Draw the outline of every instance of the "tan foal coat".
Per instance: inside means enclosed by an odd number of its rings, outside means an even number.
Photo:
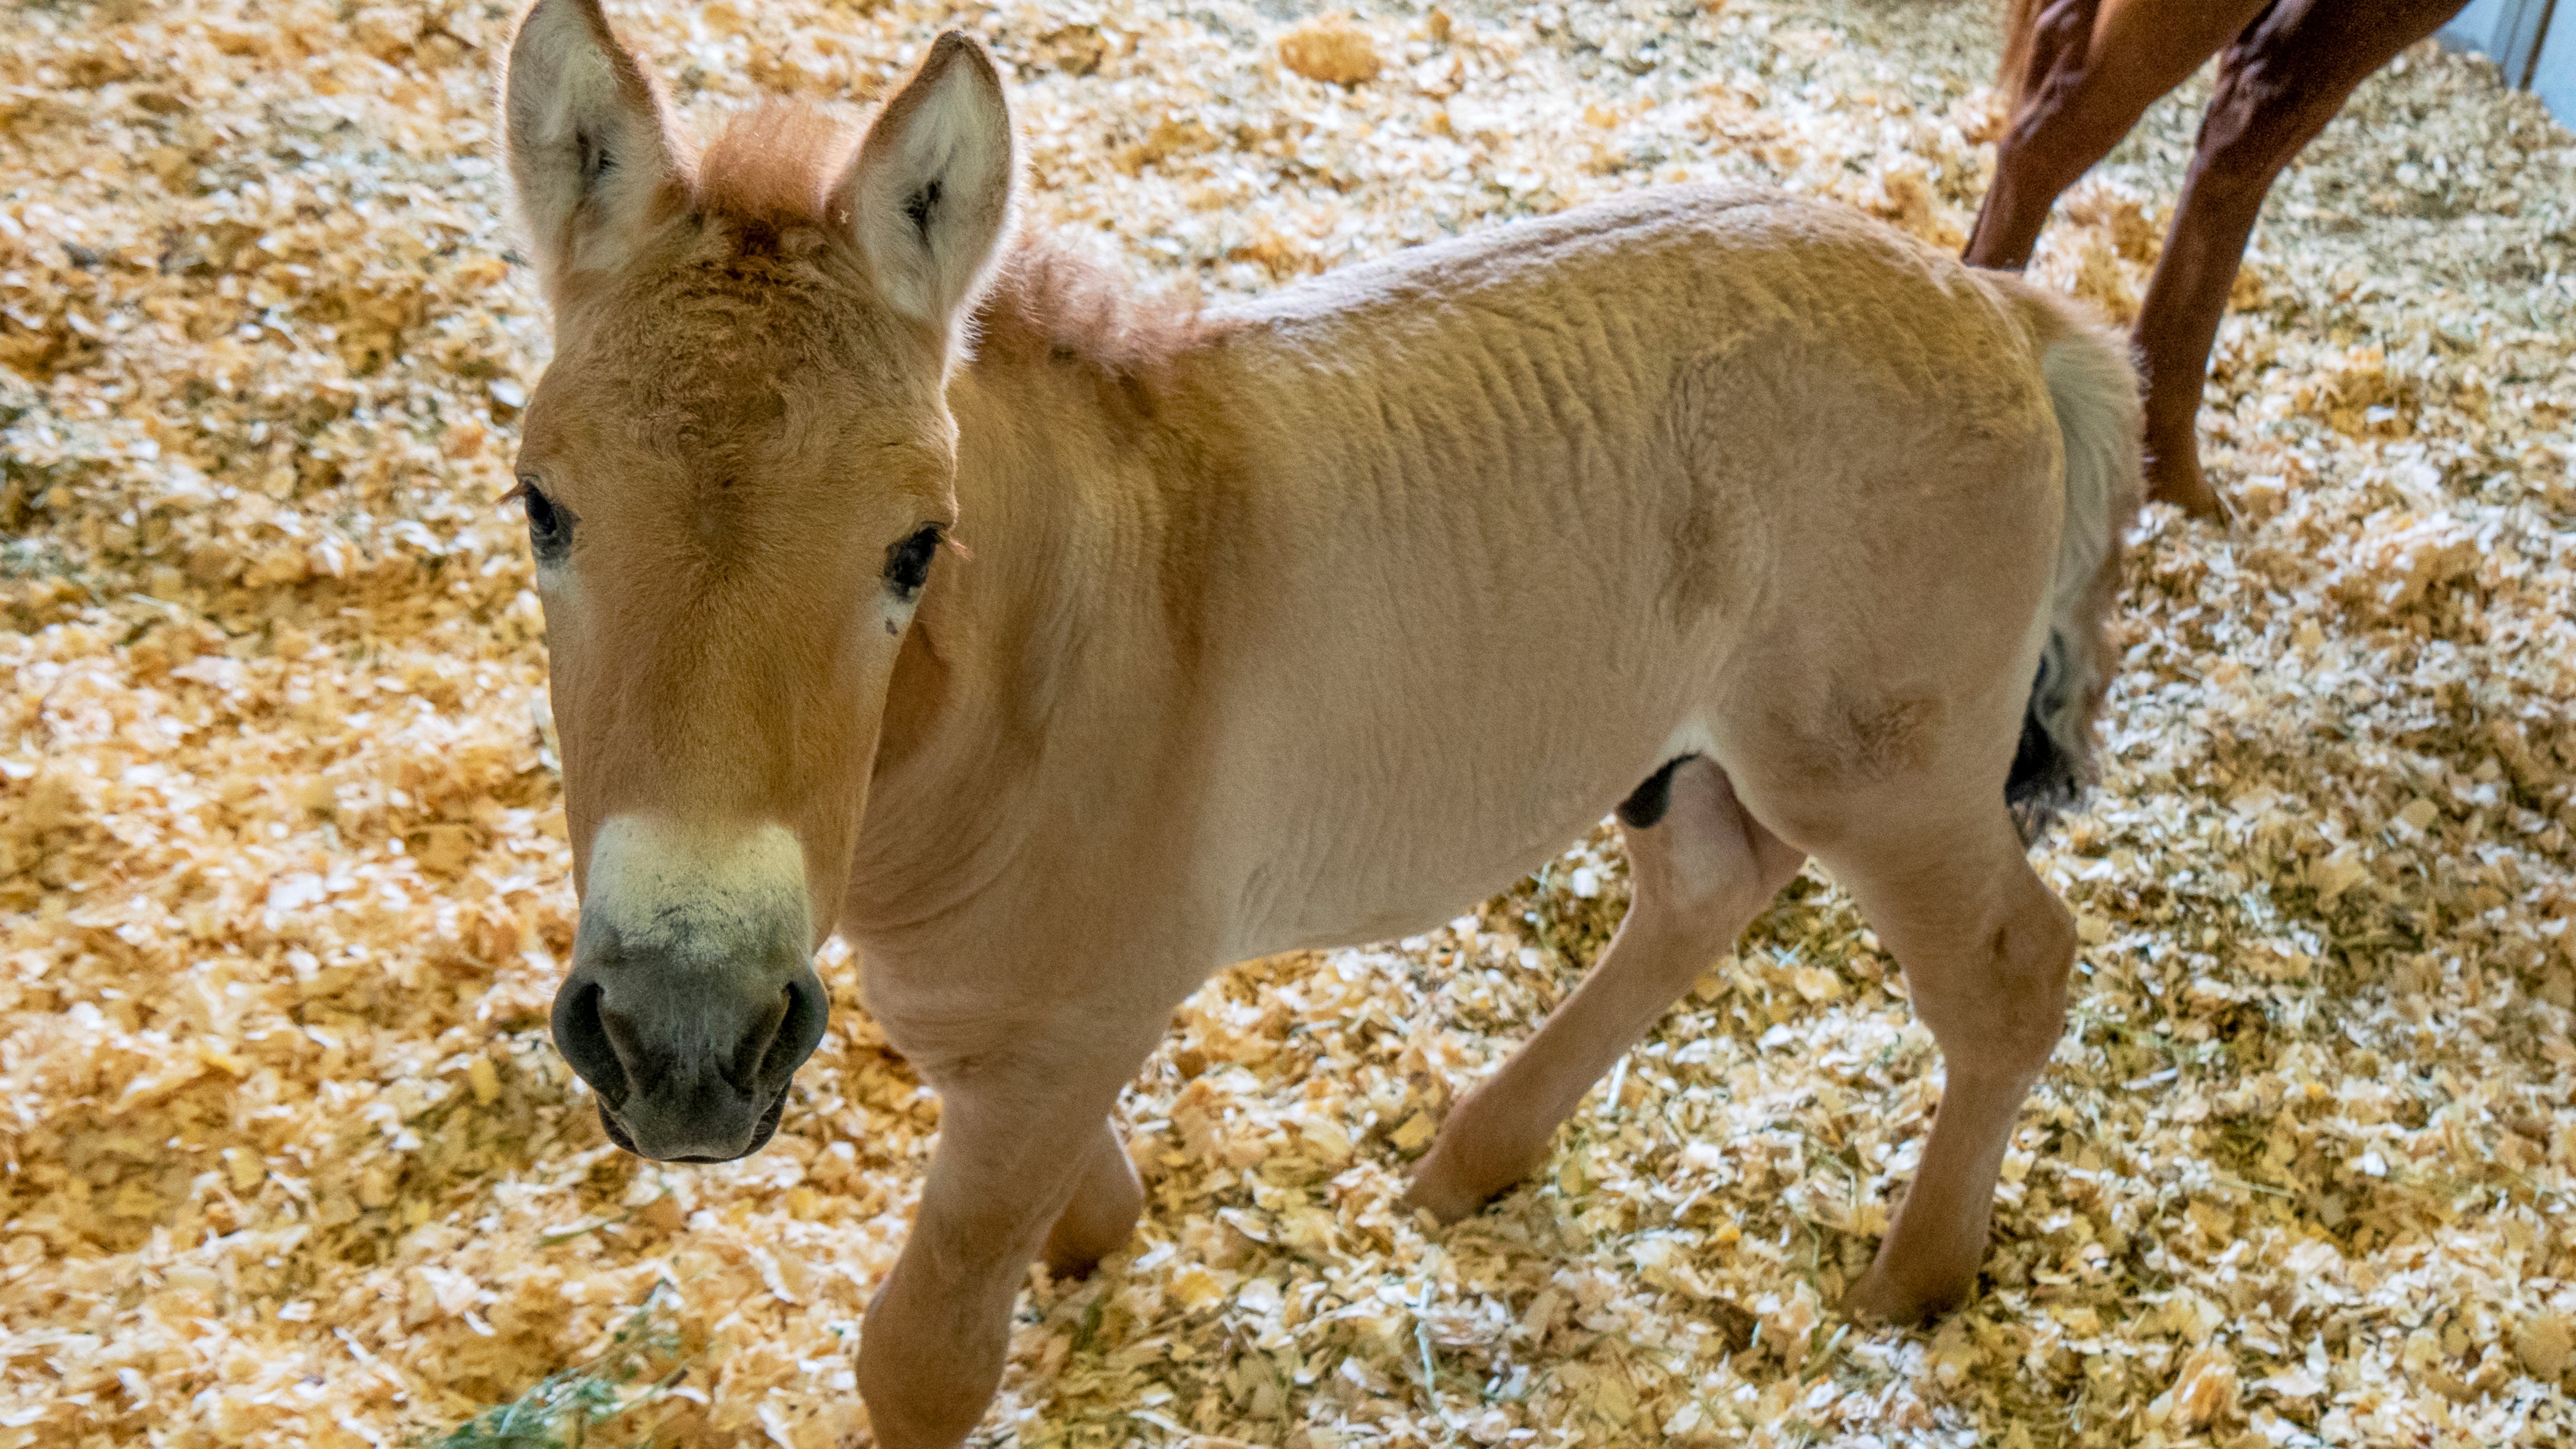
[[[836,928],[859,948],[869,1010],[943,1098],[943,1130],[913,1239],[869,1314],[859,1367],[877,1436],[890,1447],[961,1443],[998,1381],[1013,1292],[1032,1253],[1078,1269],[1126,1239],[1141,1197],[1106,1115],[1182,997],[1228,961],[1288,948],[1381,940],[1441,922],[1545,860],[1623,800],[1637,900],[1617,942],[1524,1054],[1460,1104],[1415,1178],[1415,1203],[1455,1218],[1533,1167],[1558,1119],[1812,854],[1838,873],[1896,952],[1950,1068],[1946,1101],[1909,1198],[1853,1307],[1919,1317],[1969,1290],[2011,1118],[2057,1036],[2072,931],[2024,861],[2004,794],[2018,754],[2080,771],[2115,532],[2136,489],[2135,388],[2117,348],[2061,305],[2010,279],[1974,273],[1842,208],[1755,189],[1660,189],[1411,251],[1198,317],[1140,309],[1080,267],[1008,240],[1012,144],[998,76],[973,42],[946,36],[855,148],[791,113],[750,118],[692,164],[592,0],[540,0],[522,25],[507,86],[510,162],[557,317],[558,354],[529,412],[521,468],[545,596],[584,927],[556,1025],[620,1141],[668,1158],[731,1157],[764,1141],[821,1026],[809,949]]]
[[[1711,754],[1784,825],[1820,808],[1807,802],[1897,773],[1964,771],[1980,806],[1997,808],[2045,617],[2059,516],[2058,435],[2023,307],[1846,210],[1760,191],[1669,188],[1400,254],[1218,314],[1171,355],[1126,369],[1056,345],[1012,270],[986,306],[984,344],[948,393],[959,431],[958,508],[972,562],[944,562],[897,664],[845,925],[878,978],[900,956],[950,959],[991,910],[988,858],[1011,857],[1021,890],[1002,929],[1048,919],[1180,939],[1187,990],[1215,963],[1297,947],[1385,940],[1442,922],[1558,853],[1669,757]],[[1132,977],[1138,964],[1101,962],[1056,988],[1087,995],[1097,970]],[[903,822],[957,821],[939,842]],[[1823,844],[1837,818],[1799,832]]]

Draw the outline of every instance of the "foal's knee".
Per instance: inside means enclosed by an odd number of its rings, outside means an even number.
[[[2028,1064],[2034,1068],[2048,1058],[2062,1037],[2078,938],[2072,915],[2053,897],[2048,897],[2045,910],[2036,923],[2024,994],[2017,1003],[2024,1026]]]
[[[1953,1073],[2004,1079],[2030,1079],[2041,1071],[2062,1037],[2077,937],[2071,913],[2033,877],[2011,906],[1989,918],[1965,949],[1925,971],[1913,990],[1916,1012],[1933,1032]]]
[[[2028,902],[2004,922],[1990,942],[1990,968],[1981,1034],[1986,1042],[1982,1056],[2014,1075],[2037,1076],[2063,1036],[2070,980],[2079,938],[2071,914],[2057,897],[2033,881]]]

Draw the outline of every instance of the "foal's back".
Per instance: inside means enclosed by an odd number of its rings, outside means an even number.
[[[1547,858],[1673,754],[1704,751],[1749,776],[1869,767],[1873,751],[1945,747],[1933,720],[2007,740],[2017,725],[2060,512],[2055,426],[2023,304],[1966,269],[1844,209],[1756,190],[1672,187],[1409,252],[1286,290],[1230,313],[1205,361],[1232,466],[1206,481],[1222,548],[1196,590],[1210,699],[1209,842],[1241,891],[1240,949],[1381,938],[1419,928]]]

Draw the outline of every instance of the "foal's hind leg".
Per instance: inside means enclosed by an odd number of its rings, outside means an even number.
[[[1939,813],[1898,807],[1844,818],[1832,841],[1813,840],[1817,855],[1854,897],[1901,965],[1915,1011],[1932,1031],[1944,1056],[1945,1084],[1931,1136],[1905,1200],[1870,1269],[1850,1293],[1847,1307],[1862,1316],[1909,1323],[1943,1311],[1967,1297],[1985,1250],[1997,1176],[2019,1109],[2059,1039],[2076,939],[2070,916],[2030,867],[1999,797],[1965,810]]]
[[[1670,770],[1668,806],[1661,819],[1644,826],[1623,823],[1633,891],[1631,906],[1612,943],[1573,995],[1552,1012],[1540,1030],[1497,1074],[1457,1104],[1414,1176],[1406,1202],[1454,1222],[1531,1173],[1546,1154],[1552,1135],[1594,1082],[1658,1020],[1794,875],[1805,857],[1757,824],[1740,806],[1725,775],[1705,757],[1690,757]]]

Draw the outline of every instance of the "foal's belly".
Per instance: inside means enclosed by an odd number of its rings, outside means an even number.
[[[1687,671],[1676,663],[1673,680],[1624,700],[1589,694],[1594,710],[1568,709],[1554,718],[1483,722],[1485,727],[1394,743],[1324,735],[1312,753],[1286,760],[1261,815],[1268,825],[1231,856],[1238,864],[1235,959],[1287,950],[1359,945],[1416,935],[1444,924],[1544,865],[1593,828],[1671,755],[1706,751],[1707,730],[1691,719],[1675,685]]]
[[[1542,867],[1607,815],[1607,810],[1557,820],[1534,834],[1550,843],[1509,853],[1460,847],[1457,841],[1418,841],[1415,859],[1430,868],[1406,869],[1402,863],[1382,873],[1328,871],[1315,881],[1299,911],[1300,919],[1275,926],[1272,938],[1235,953],[1240,960],[1284,950],[1359,946],[1419,935],[1444,925]]]
[[[1709,752],[1706,722],[1765,567],[1722,543],[1711,547],[1743,594],[1676,611],[1668,589],[1669,532],[1691,482],[1662,450],[1642,445],[1605,457],[1557,456],[1535,439],[1515,458],[1444,480],[1449,511],[1423,505],[1376,528],[1366,555],[1280,571],[1250,595],[1300,602],[1238,635],[1220,714],[1229,719],[1215,779],[1214,856],[1232,889],[1241,954],[1397,939],[1442,924],[1537,868],[1595,825],[1674,753]],[[1582,505],[1563,527],[1527,506],[1545,525],[1458,518],[1458,501],[1494,508],[1511,495],[1571,497]],[[1718,505],[1712,515],[1732,525],[1736,509]]]

